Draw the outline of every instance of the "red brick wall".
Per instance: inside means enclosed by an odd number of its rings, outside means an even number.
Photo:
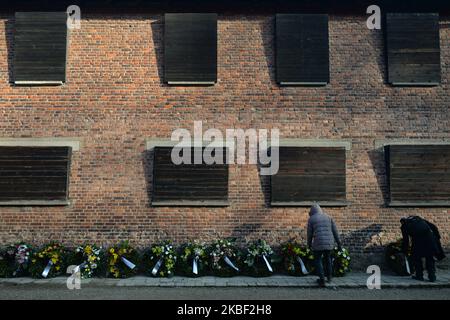
[[[0,243],[22,240],[41,242],[53,239],[72,244],[88,240],[106,244],[127,238],[139,246],[167,238],[180,242],[188,239],[201,238],[206,240],[233,235],[241,240],[261,237],[275,243],[303,233],[308,216],[308,208],[271,208],[266,206],[263,192],[269,186],[260,180],[255,165],[230,166],[230,206],[226,208],[198,208],[150,207],[145,138],[170,138],[171,131],[179,127],[192,129],[194,120],[202,120],[205,128],[279,128],[283,138],[303,138],[352,139],[353,145],[348,160],[347,183],[348,207],[327,209],[344,235],[345,243],[357,251],[375,244],[373,234],[384,231],[384,243],[399,237],[399,220],[401,216],[411,214],[422,215],[436,223],[442,231],[444,243],[449,246],[450,208],[387,208],[383,206],[384,172],[381,154],[375,150],[374,141],[379,139],[400,138],[450,138],[449,93],[450,61],[450,16],[441,17],[442,86],[430,88],[394,88],[386,84],[385,60],[382,31],[367,30],[364,16],[330,16],[330,86],[316,88],[278,87],[274,81],[273,16],[218,16],[218,83],[211,87],[170,87],[162,83],[163,61],[161,15],[83,15],[82,29],[71,31],[68,60],[67,83],[60,87],[15,87],[9,84],[11,74],[14,15],[0,15],[0,137],[78,137],[82,139],[81,151],[74,152],[70,188],[71,207],[0,207]]]

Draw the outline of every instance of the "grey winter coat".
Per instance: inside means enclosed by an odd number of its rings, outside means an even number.
[[[310,213],[309,212],[310,217],[308,221],[307,234],[308,247],[313,248],[311,249],[317,251],[324,250],[332,250],[335,245],[335,241],[340,248],[340,244],[341,245],[338,232],[335,224],[332,218],[325,214],[322,210],[318,204],[314,204],[311,208]]]

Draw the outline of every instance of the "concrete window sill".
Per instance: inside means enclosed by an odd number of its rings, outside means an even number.
[[[222,207],[229,206],[229,202],[227,201],[155,201],[150,204],[155,207],[175,206],[196,207]]]
[[[67,206],[71,204],[70,200],[16,200],[12,201],[0,201],[0,206]]]
[[[388,207],[450,207],[450,201],[392,201],[388,203]]]
[[[311,206],[316,202],[310,201],[302,201],[288,202],[275,201],[271,202],[271,207],[307,207]],[[350,202],[346,201],[317,201],[318,204],[323,207],[341,207],[348,206]]]
[[[65,83],[62,81],[14,81],[14,85],[19,86],[61,86]]]
[[[427,87],[438,86],[441,84],[438,82],[392,82],[391,85],[395,87]]]

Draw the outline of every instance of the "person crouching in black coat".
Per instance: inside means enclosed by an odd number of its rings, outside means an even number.
[[[423,265],[422,258],[425,258],[426,262],[426,267],[429,281],[432,282],[436,281],[435,266],[434,256],[441,256],[443,253],[438,249],[440,248],[439,243],[440,236],[437,227],[433,224],[422,218],[417,216],[409,216],[401,219],[401,230],[403,238],[402,249],[406,255],[409,247],[409,239],[411,236],[412,247],[411,245],[412,253],[412,258],[415,269],[415,276],[412,277],[417,280],[423,281]]]

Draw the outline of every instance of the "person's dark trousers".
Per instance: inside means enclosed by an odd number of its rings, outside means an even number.
[[[426,267],[428,275],[429,280],[434,280],[436,279],[435,272],[435,261],[433,257],[434,256],[427,256],[425,257],[426,263]],[[416,277],[421,278],[423,278],[423,263],[422,258],[424,257],[417,255],[413,255],[413,261],[416,273]]]
[[[329,250],[322,250],[320,251],[314,251],[315,264],[317,272],[318,277],[319,276],[320,280],[324,280],[325,276],[326,276],[328,280],[331,280],[332,270],[331,251]],[[325,271],[324,268],[324,263],[325,265]]]

